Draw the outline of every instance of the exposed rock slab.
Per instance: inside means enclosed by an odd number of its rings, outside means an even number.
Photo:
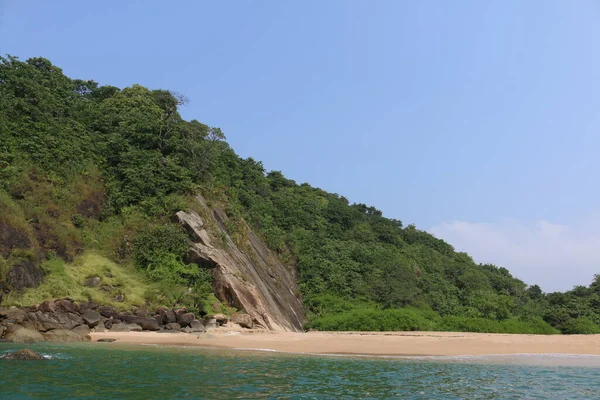
[[[294,267],[283,264],[278,258],[256,235],[249,226],[245,226],[248,233],[248,240],[244,250],[240,249],[229,236],[225,227],[228,217],[218,209],[211,210],[207,209],[219,231],[212,234],[207,231],[201,217],[193,211],[177,213],[175,217],[190,233],[195,242],[188,255],[188,262],[193,262],[204,268],[211,268],[214,279],[214,292],[221,301],[247,313],[256,326],[272,330],[295,331],[302,331],[302,326],[305,316],[296,280],[296,272]],[[225,240],[223,249],[210,245]],[[199,202],[207,207],[200,197]]]

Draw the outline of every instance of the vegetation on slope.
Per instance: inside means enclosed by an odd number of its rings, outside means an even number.
[[[113,302],[121,289],[130,305],[141,301],[202,307],[210,297],[210,274],[196,266],[184,263],[187,235],[169,220],[175,210],[194,207],[192,194],[199,191],[211,202],[224,206],[231,222],[226,226],[232,237],[242,243],[245,237],[244,220],[254,227],[282,259],[297,266],[302,295],[308,314],[307,326],[317,329],[385,330],[424,329],[540,333],[594,333],[600,330],[600,280],[566,293],[543,294],[538,286],[528,286],[501,267],[476,264],[467,254],[455,252],[452,246],[413,226],[383,216],[377,208],[351,203],[344,197],[286,179],[279,171],[267,172],[259,161],[239,158],[225,142],[221,131],[196,121],[183,121],[176,109],[186,100],[165,90],[152,90],[136,85],[122,89],[67,77],[46,59],[36,58],[23,62],[14,57],[0,58],[0,270],[6,302],[35,302],[64,290],[53,286],[61,274],[68,277],[74,289],[68,294]],[[45,283],[37,289],[18,292],[8,277],[12,267],[31,262],[46,269]],[[88,274],[95,274],[107,265],[121,278],[122,288],[102,295],[80,287]]]

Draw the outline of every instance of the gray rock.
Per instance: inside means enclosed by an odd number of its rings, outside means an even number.
[[[107,329],[111,329],[114,323],[114,320],[111,318],[104,321],[104,327]]]
[[[157,331],[161,328],[158,323],[154,318],[140,317],[135,315],[121,314],[119,316],[122,321],[126,323],[139,325],[143,330]]]
[[[181,325],[175,322],[173,323],[169,323],[165,325],[165,329],[168,330],[173,330],[180,331],[181,329]]]
[[[151,317],[156,321],[158,325],[164,325],[163,318],[161,315],[156,314]]]
[[[212,318],[206,321],[204,325],[205,325],[206,330],[209,330],[216,329],[218,325],[216,319]]]
[[[187,313],[181,313],[177,315],[177,321],[182,327],[186,327],[190,325],[193,320],[195,319],[195,315],[193,313],[189,313],[185,312]]]
[[[101,278],[96,276],[97,277],[91,277],[86,280],[84,284],[85,286],[90,287],[95,287],[99,286],[101,282]]]
[[[43,336],[44,340],[48,342],[77,342],[90,341],[90,336],[86,334],[87,335],[82,335],[77,332],[69,330],[61,329],[55,329],[44,333]]]
[[[113,338],[101,338],[96,341],[98,342],[111,343],[117,341],[117,339]]]
[[[191,331],[192,332],[205,332],[206,330],[206,329],[200,320],[193,320],[190,325]]]
[[[118,318],[118,314],[117,310],[113,307],[109,306],[99,306],[97,310],[101,315],[107,318],[111,318],[115,319]]]
[[[6,333],[5,331],[4,339],[10,342],[19,343],[30,343],[41,342],[45,340],[41,333],[33,329],[25,328],[18,325],[13,325],[8,327]]]
[[[75,313],[78,311],[78,307],[72,300],[68,299],[64,298],[66,299],[61,299],[57,300],[54,302],[56,309],[64,312],[71,313]]]
[[[12,308],[1,310],[0,313],[0,319],[4,319],[7,322],[13,323],[17,323],[17,324],[21,323],[25,320],[27,311],[14,307],[10,307]]]
[[[113,324],[110,330],[110,332],[129,332],[131,331],[136,332],[140,332],[142,331],[142,327],[136,324],[122,323],[120,324]]]
[[[86,325],[80,325],[73,328],[73,332],[77,333],[83,336],[85,336],[89,334],[90,330],[88,326]]]
[[[77,326],[83,324],[83,319],[77,314],[58,311],[52,313],[39,311],[34,312],[28,312],[25,317],[23,324],[36,330],[43,332],[54,329],[72,329]]]
[[[235,323],[239,325],[244,328],[251,329],[254,327],[254,323],[252,319],[248,314],[242,313],[235,313],[231,318],[231,322]]]
[[[181,332],[187,333],[191,333],[192,331],[192,330],[189,326],[185,326],[187,327],[181,328]]]
[[[85,324],[92,328],[96,326],[100,323],[101,318],[101,314],[96,311],[90,309],[86,309],[81,315]]]
[[[173,323],[177,321],[176,315],[174,311],[170,309],[164,308],[161,307],[156,310],[156,314],[160,315],[162,318],[162,324],[164,324]]]
[[[55,302],[50,300],[47,300],[43,302],[38,306],[38,311],[51,313],[56,312],[57,306]]]

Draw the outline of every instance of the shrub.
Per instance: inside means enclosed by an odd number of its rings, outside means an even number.
[[[72,216],[72,221],[74,226],[78,227],[82,227],[84,223],[84,219],[81,214],[76,214]]]
[[[339,314],[333,314],[315,318],[309,325],[309,327],[320,330],[343,331],[419,331],[434,330],[436,325],[434,320],[428,319],[432,316],[420,311],[422,310],[408,308],[400,309],[388,309],[384,310],[372,308],[362,308]]]
[[[600,333],[600,327],[587,317],[578,317],[580,318],[571,319],[564,323],[560,328],[563,334],[596,334]]]

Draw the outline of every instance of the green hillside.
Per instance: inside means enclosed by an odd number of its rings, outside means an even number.
[[[210,203],[221,205],[229,216],[228,233],[241,242],[246,234],[242,221],[247,221],[285,262],[297,266],[302,297],[307,311],[309,328],[324,330],[443,330],[523,333],[600,333],[600,280],[565,293],[544,294],[538,286],[528,286],[501,267],[476,264],[468,254],[456,252],[451,245],[401,221],[385,218],[377,208],[351,203],[344,197],[286,179],[279,171],[267,172],[259,161],[240,158],[227,144],[221,130],[194,121],[183,121],[177,109],[186,99],[165,90],[152,90],[136,85],[121,89],[87,80],[70,79],[43,57],[23,61],[11,56],[0,58],[0,269],[4,304],[26,305],[53,297],[86,298],[124,308],[143,304],[185,305],[199,310],[215,301],[210,288],[211,274],[195,265],[183,262],[189,239],[179,226],[170,222],[174,211],[194,207],[193,194],[202,193]],[[45,281],[37,288],[23,288],[15,271],[41,269]],[[84,284],[88,277],[108,276],[106,288],[88,288]]]

